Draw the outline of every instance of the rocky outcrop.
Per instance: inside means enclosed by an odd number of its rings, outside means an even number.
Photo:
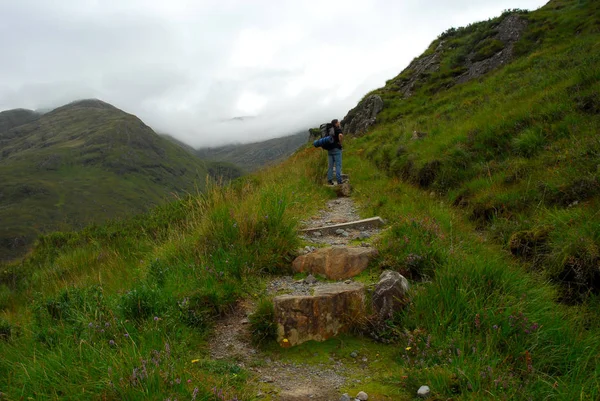
[[[365,286],[360,283],[335,283],[316,287],[313,295],[305,296],[282,295],[274,298],[274,309],[277,328],[277,341],[284,347],[294,346],[310,340],[319,341],[324,341],[348,330],[352,323],[365,316]]]
[[[322,248],[308,254],[299,256],[292,262],[292,267],[295,272],[305,272],[313,274],[319,274],[333,280],[347,279],[356,276],[366,269],[371,259],[378,254],[376,249],[365,247],[330,247],[326,248]]]
[[[348,112],[348,113],[341,122],[342,130],[345,134],[361,134],[366,132],[369,128],[375,124],[377,115],[380,113],[383,108],[383,99],[378,95],[370,95],[364,99],[354,108]]]
[[[453,83],[463,83],[480,77],[489,72],[506,64],[512,59],[514,44],[519,40],[527,25],[527,21],[517,14],[512,14],[505,17],[496,28],[496,34],[489,38],[503,43],[503,48],[482,60],[477,59],[475,51],[471,52],[466,58],[464,65],[465,72],[455,78]],[[383,90],[401,93],[405,98],[410,97],[427,76],[439,71],[443,55],[449,45],[447,41],[440,40],[436,48],[431,52],[414,59],[402,73],[387,83]]]
[[[397,272],[389,270],[385,270],[381,275],[372,297],[373,309],[377,314],[380,320],[385,320],[391,318],[395,312],[402,308],[406,303],[406,299],[409,286],[407,279]]]
[[[507,16],[498,26],[495,39],[501,41],[505,47],[490,57],[479,61],[473,61],[475,54],[470,54],[466,66],[468,71],[456,78],[456,83],[463,83],[480,77],[491,71],[500,67],[508,63],[512,59],[513,55],[514,44],[519,40],[523,32],[527,26],[527,21],[516,14]]]

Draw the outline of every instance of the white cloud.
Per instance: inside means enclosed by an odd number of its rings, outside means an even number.
[[[425,5],[420,0],[366,0],[350,3],[344,0],[252,0],[55,0],[0,0],[0,51],[4,58],[0,66],[0,110],[18,107],[36,108],[60,105],[77,98],[98,97],[138,116],[159,131],[167,132],[194,145],[215,145],[220,143],[264,139],[294,132],[344,115],[365,93],[396,75],[440,33],[448,28],[496,16],[508,8],[537,8],[546,0],[432,0]],[[253,119],[233,124],[222,122],[240,115],[258,115]]]

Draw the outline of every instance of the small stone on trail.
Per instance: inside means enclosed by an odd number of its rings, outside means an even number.
[[[362,240],[365,239],[370,238],[370,234],[366,232],[362,231],[364,232],[360,232],[358,238]]]
[[[363,358],[362,359],[363,362],[367,362],[369,360],[365,357]]]
[[[269,376],[264,376],[266,377],[263,377],[261,381],[265,383],[273,383],[274,381],[274,379],[273,378]]]
[[[323,234],[319,231],[316,231],[312,233],[313,237],[321,237],[322,235]]]
[[[356,399],[360,401],[367,401],[368,399],[368,394],[362,391],[357,394]]]
[[[345,231],[342,229],[338,229],[334,232],[338,235],[342,235]]]
[[[349,235],[349,233],[345,231],[341,234],[343,237],[348,237]]]
[[[352,351],[350,355],[353,358],[357,358],[358,356],[358,352],[356,351]]]
[[[247,318],[243,318],[245,319],[242,319],[240,323],[243,324],[247,324],[249,323],[249,319]]]
[[[350,396],[346,393],[345,393],[341,396],[340,401],[351,401],[351,400]]]
[[[428,398],[431,392],[429,387],[427,386],[421,386],[418,391],[417,394],[419,397],[424,398]]]
[[[309,274],[304,280],[304,282],[310,285],[311,284],[315,284],[318,280],[311,274]]]
[[[352,282],[353,281],[349,279],[345,281],[345,284],[351,284]]]

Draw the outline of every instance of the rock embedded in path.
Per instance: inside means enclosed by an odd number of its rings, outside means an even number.
[[[380,279],[376,287],[372,297],[373,309],[377,313],[380,320],[385,320],[390,318],[393,316],[394,312],[402,308],[406,303],[406,298],[409,287],[408,280],[397,272],[389,270],[385,270],[380,276]]]
[[[376,249],[367,247],[330,247],[319,249],[309,254],[299,256],[293,261],[292,266],[294,272],[306,272],[314,274],[320,274],[332,280],[337,280],[350,278],[356,276],[366,269],[371,259],[379,254]]]
[[[311,284],[315,284],[318,280],[311,274],[310,274],[304,279],[304,283],[311,285]]]
[[[316,231],[312,233],[312,236],[315,237],[321,237],[322,235],[323,234],[319,231]]]
[[[284,295],[275,297],[273,301],[277,328],[277,341],[283,346],[294,346],[310,340],[324,341],[348,330],[353,322],[365,316],[365,286],[360,283],[345,284],[340,282],[316,287],[313,295],[300,296]]]
[[[338,197],[349,197],[351,193],[351,187],[349,182],[345,182],[340,185],[335,186],[335,190]]]
[[[423,398],[427,398],[429,397],[431,392],[429,387],[427,386],[422,386],[418,389],[417,393],[418,397]]]
[[[340,401],[351,401],[351,400],[350,396],[346,393],[345,393],[341,396]]]
[[[360,401],[367,401],[368,399],[368,394],[363,391],[362,391],[357,394],[356,399]]]

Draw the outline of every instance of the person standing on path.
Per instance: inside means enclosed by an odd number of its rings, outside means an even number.
[[[335,165],[337,183],[341,185],[342,183],[342,150],[343,134],[341,129],[339,120],[335,119],[331,121],[332,128],[330,128],[334,130],[334,141],[331,147],[328,148],[328,170],[327,177],[329,185],[333,185],[333,169]]]

